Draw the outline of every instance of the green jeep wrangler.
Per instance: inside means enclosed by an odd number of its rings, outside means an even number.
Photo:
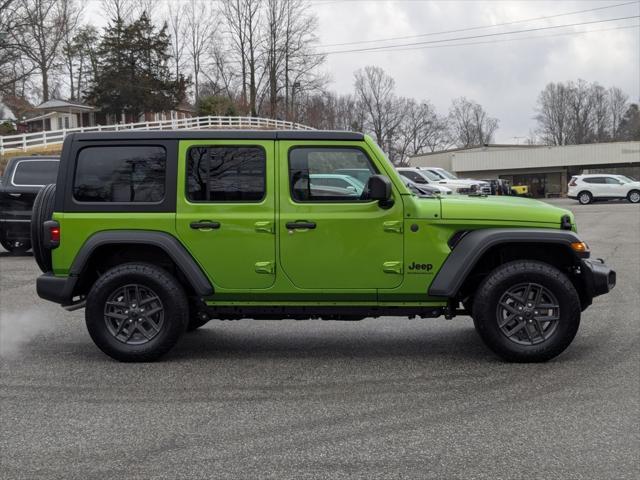
[[[211,319],[302,319],[353,320],[383,316],[408,317],[471,316],[482,340],[506,361],[545,361],[561,353],[576,335],[582,310],[615,285],[615,273],[599,260],[590,260],[588,247],[577,235],[572,213],[527,198],[473,196],[418,196],[408,188],[372,139],[359,133],[314,131],[168,131],[73,134],[65,139],[57,182],[42,189],[34,204],[32,239],[35,259],[44,273],[37,279],[38,296],[72,309],[85,307],[86,327],[100,350],[120,361],[153,361],[171,349],[185,331],[198,328]],[[361,190],[313,180],[356,171]]]

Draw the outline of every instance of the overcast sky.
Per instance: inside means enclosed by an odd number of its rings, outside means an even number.
[[[326,68],[332,79],[331,88],[341,93],[353,91],[353,72],[369,64],[379,65],[395,78],[398,94],[431,101],[441,113],[446,112],[453,97],[465,96],[482,104],[490,115],[501,120],[496,140],[503,143],[522,141],[535,126],[534,111],[537,95],[548,82],[582,79],[598,82],[605,87],[620,86],[636,103],[640,97],[640,31],[638,18],[532,31],[515,34],[458,40],[454,43],[486,43],[445,47],[441,40],[620,18],[640,15],[640,2],[624,0],[564,1],[527,0],[513,1],[327,0],[312,0],[311,4],[319,19],[320,51],[332,51],[421,42],[436,42],[389,51],[334,53],[327,56]],[[340,44],[421,35],[430,35],[382,42],[335,45]],[[93,1],[87,19],[99,25],[101,19],[95,18],[97,6]],[[443,35],[438,32],[467,29]],[[585,32],[589,33],[566,35],[566,32]],[[561,15],[578,11],[583,13]],[[490,27],[469,30],[473,27]]]

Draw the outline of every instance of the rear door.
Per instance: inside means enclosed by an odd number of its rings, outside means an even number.
[[[202,267],[216,288],[239,290],[264,289],[270,287],[275,281],[275,196],[274,140],[213,141],[181,141],[179,149],[178,200],[176,213],[177,231],[183,243]]]
[[[591,192],[594,197],[605,197],[609,196],[608,193],[605,177],[589,177],[582,179],[588,186],[589,191]]]

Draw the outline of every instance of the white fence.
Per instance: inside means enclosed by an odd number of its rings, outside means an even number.
[[[175,119],[151,122],[143,122],[124,124],[105,125],[38,132],[19,135],[0,136],[0,154],[12,150],[21,150],[25,151],[30,148],[41,147],[62,143],[67,134],[78,132],[122,131],[129,130],[163,130],[186,129],[245,129],[292,130],[314,130],[311,127],[292,122],[256,117],[203,116],[183,119]]]

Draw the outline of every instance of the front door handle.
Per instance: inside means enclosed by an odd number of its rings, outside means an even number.
[[[290,222],[286,223],[286,227],[288,230],[303,229],[314,229],[316,228],[316,224],[315,222],[305,221],[297,221],[295,222]]]
[[[220,224],[221,223],[213,221],[203,220],[201,221],[193,222],[189,225],[193,229],[218,229],[220,228]]]

